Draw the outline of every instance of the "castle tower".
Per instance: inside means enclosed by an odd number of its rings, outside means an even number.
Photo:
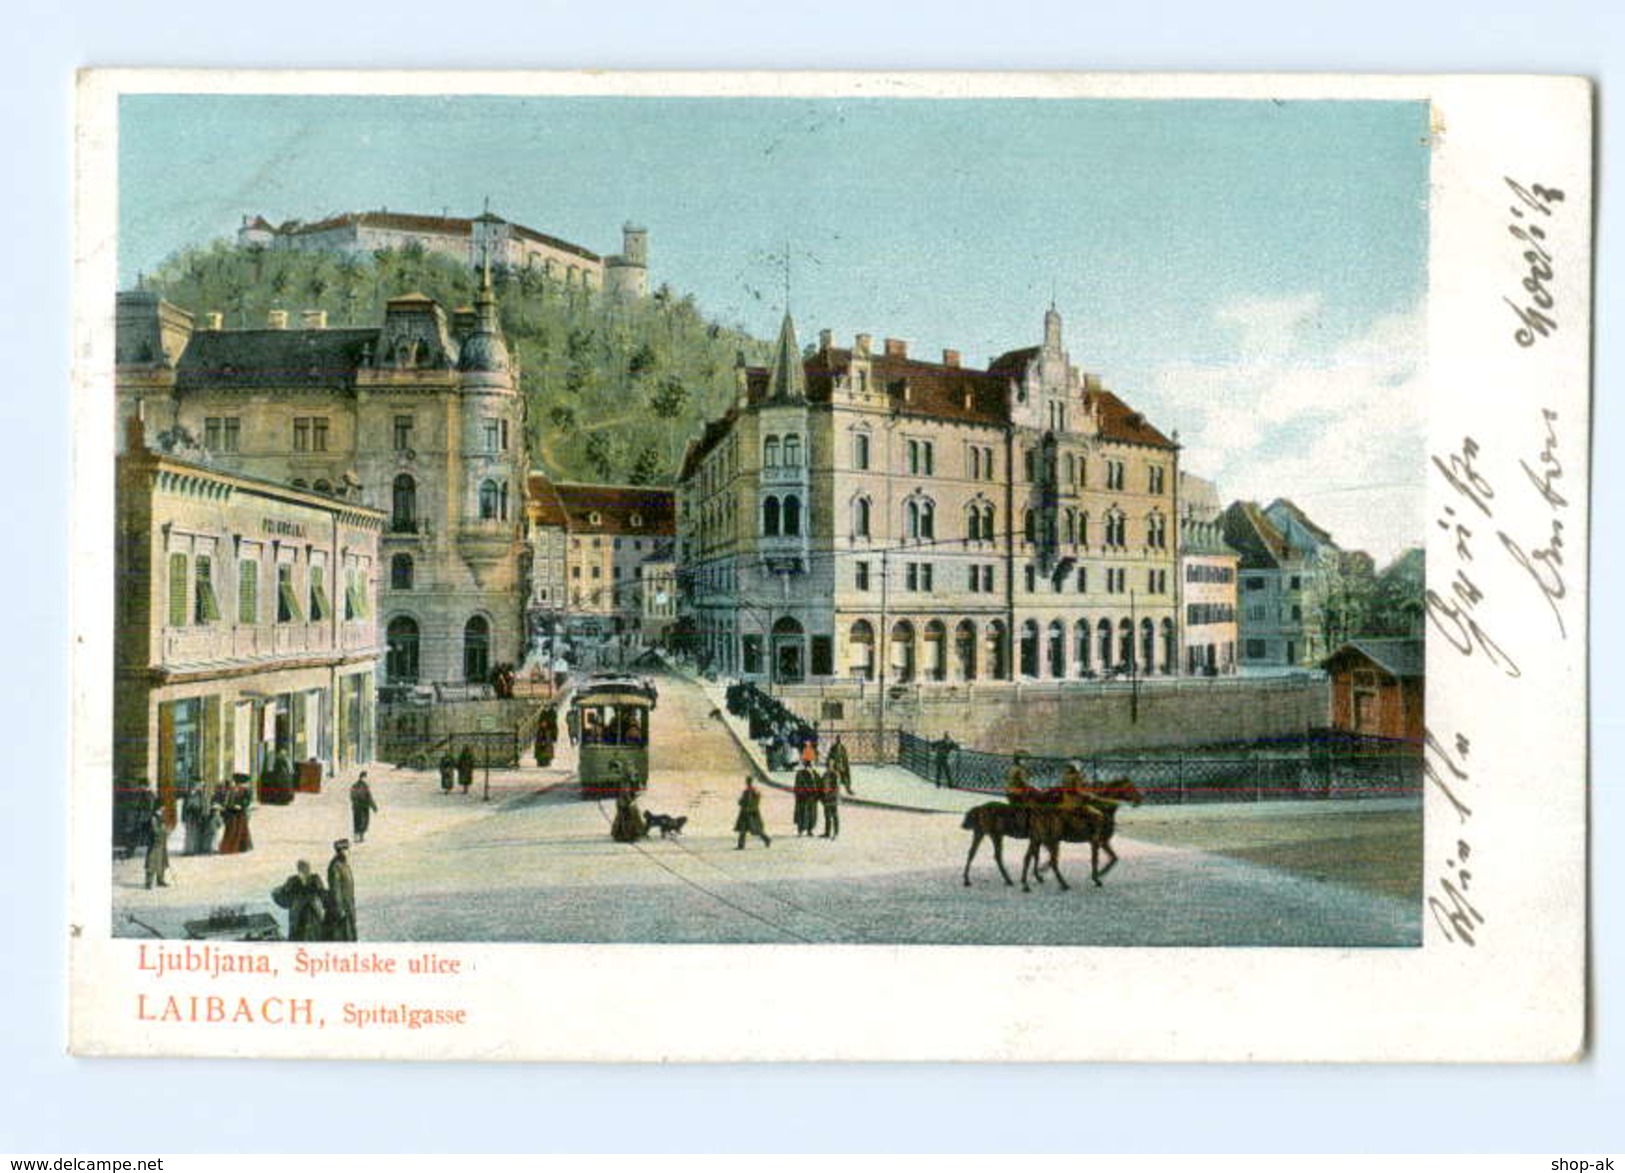
[[[628,299],[638,299],[648,295],[648,231],[628,221],[623,227],[623,250],[620,255],[608,257],[605,262],[606,289],[613,296]]]

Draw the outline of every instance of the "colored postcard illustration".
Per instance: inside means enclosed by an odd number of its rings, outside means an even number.
[[[82,1054],[528,1059],[1567,1059],[1585,1049],[1585,709],[1591,90],[1577,79],[863,75],[390,75],[91,71],[82,78],[78,157],[72,1048]],[[795,1008],[837,992],[837,1012],[809,1037]]]

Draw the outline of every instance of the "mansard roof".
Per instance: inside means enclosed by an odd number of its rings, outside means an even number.
[[[366,354],[375,350],[380,333],[379,328],[339,329],[264,329],[196,332],[177,362],[176,386],[180,390],[230,387],[307,386],[350,385]]]

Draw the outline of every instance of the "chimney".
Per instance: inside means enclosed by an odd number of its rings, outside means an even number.
[[[866,357],[870,355],[872,340],[871,335],[863,333],[856,335],[854,346],[854,353],[859,356]]]
[[[134,413],[126,420],[125,431],[125,450],[132,453],[146,451],[144,416],[144,400],[137,398]]]
[[[819,347],[820,351],[826,353],[832,349],[833,345],[833,331],[829,329],[822,329],[819,333]]]
[[[884,353],[887,358],[907,359],[907,340],[888,338],[884,342]]]
[[[267,324],[269,328],[279,330],[287,329],[288,315],[286,309],[273,309],[268,312]]]
[[[322,330],[327,328],[327,311],[322,309],[306,309],[301,312],[301,328],[308,330]]]
[[[961,366],[961,352],[955,349],[944,349],[942,353],[942,364],[947,367],[958,368]]]
[[[203,314],[203,324],[202,329],[209,331],[218,331],[223,330],[223,313],[219,311],[208,311]]]

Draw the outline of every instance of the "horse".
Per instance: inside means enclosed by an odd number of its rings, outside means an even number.
[[[1002,860],[1002,845],[1005,838],[1029,839],[1035,822],[1044,828],[1045,843],[1050,847],[1051,866],[1062,886],[1067,887],[1057,867],[1059,833],[1052,834],[1044,820],[1060,813],[1061,790],[1033,791],[1030,802],[1020,806],[1007,802],[987,802],[967,811],[962,822],[962,828],[974,834],[963,872],[964,886],[970,886],[969,870],[984,837],[992,840],[996,863],[1007,886],[1014,886]],[[1074,823],[1091,822],[1104,826],[1104,817],[1096,807],[1088,806],[1072,813]],[[1024,862],[1022,885],[1024,891],[1030,891],[1026,877],[1027,869]],[[1042,883],[1042,876],[1034,876]]]
[[[1029,847],[1023,862],[1023,888],[1027,891],[1026,876],[1030,865],[1036,881],[1041,882],[1044,865],[1039,857],[1040,849],[1048,849],[1051,867],[1062,890],[1069,888],[1057,865],[1060,842],[1089,842],[1091,847],[1091,878],[1097,887],[1120,859],[1109,843],[1114,832],[1117,807],[1124,802],[1139,806],[1144,796],[1128,778],[1123,777],[1103,785],[1080,792],[1081,805],[1066,804],[1064,791],[1060,805],[1046,804],[1037,808],[1029,833]],[[1109,858],[1104,868],[1100,867],[1100,856],[1103,851]]]

